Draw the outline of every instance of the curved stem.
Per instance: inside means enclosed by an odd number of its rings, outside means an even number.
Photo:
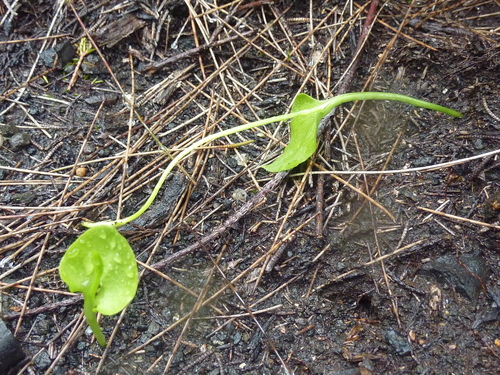
[[[219,138],[271,123],[285,121],[293,118],[297,116],[311,115],[320,112],[329,112],[335,107],[346,102],[366,100],[387,100],[403,102],[409,104],[420,107],[438,111],[456,117],[460,117],[464,116],[460,112],[435,104],[403,95],[390,93],[376,92],[359,92],[345,94],[323,101],[316,107],[282,115],[272,117],[227,129],[207,136],[199,140],[181,152],[171,161],[162,174],[149,198],[137,212],[128,217],[113,221],[93,223],[83,223],[84,226],[91,227],[104,224],[104,223],[119,227],[136,219],[144,213],[150,206],[157,196],[166,179],[175,166],[184,159],[196,149],[203,145]]]
[[[386,100],[403,102],[414,106],[433,110],[447,114],[451,116],[461,118],[464,114],[449,108],[407,96],[398,94],[379,92],[361,92],[359,93],[349,93],[337,96],[327,101],[332,104],[332,108],[344,103],[352,101],[373,100]]]
[[[95,295],[88,295],[87,293],[83,293],[84,295],[84,314],[88,324],[92,331],[98,342],[102,347],[106,347],[106,340],[103,333],[101,328],[97,320],[96,312],[94,312]]]
[[[135,213],[128,217],[121,219],[109,222],[112,226],[119,227],[136,219],[147,210],[155,199],[167,177],[176,165],[188,156],[193,151],[203,145],[219,138],[237,133],[274,122],[286,121],[300,114],[308,114],[315,113],[317,110],[308,110],[299,112],[276,116],[238,126],[219,132],[207,136],[199,140],[181,152],[171,161],[162,174],[150,196],[140,209]],[[100,222],[96,223],[81,223],[88,228],[104,224],[106,222]]]

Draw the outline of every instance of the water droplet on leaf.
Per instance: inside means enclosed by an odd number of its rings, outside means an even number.
[[[133,269],[131,268],[133,267],[128,267],[130,268],[126,271],[126,274],[127,278],[131,279],[135,277],[134,276],[135,274]]]
[[[76,248],[71,248],[66,252],[66,256],[70,258],[73,258],[79,255],[79,253],[80,249],[75,247]]]
[[[105,232],[103,231],[105,230],[100,230],[98,233],[98,235],[101,239],[106,240],[107,237]]]
[[[117,264],[123,264],[123,259],[121,258],[119,253],[115,253],[115,257],[114,259]]]
[[[94,265],[90,262],[85,262],[83,266],[84,267],[84,271],[87,276],[91,276],[93,274],[94,270]]]

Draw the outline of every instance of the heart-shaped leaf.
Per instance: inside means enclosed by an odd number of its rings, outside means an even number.
[[[105,315],[113,315],[124,309],[135,296],[138,284],[138,271],[134,253],[128,242],[112,225],[103,224],[91,228],[84,232],[69,248],[61,260],[59,269],[61,278],[69,286],[70,292],[83,292],[85,303],[85,314],[90,325],[97,337],[95,326],[92,321],[96,318],[87,316],[89,312],[99,312]]]

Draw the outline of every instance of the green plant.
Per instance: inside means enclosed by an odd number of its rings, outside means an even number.
[[[103,224],[89,229],[82,234],[69,248],[61,260],[59,269],[62,280],[68,285],[71,292],[82,292],[84,296],[84,314],[96,338],[101,345],[105,346],[106,342],[96,318],[96,311],[106,315],[113,315],[124,309],[135,296],[138,284],[138,274],[137,265],[134,253],[127,240],[111,225]]]
[[[62,258],[59,269],[61,277],[73,292],[82,292],[84,296],[84,314],[99,343],[105,347],[105,340],[96,318],[96,312],[111,315],[118,313],[134,298],[138,283],[138,271],[133,251],[125,238],[116,229],[138,218],[148,209],[158,194],[167,177],[174,167],[199,147],[216,139],[267,124],[292,119],[290,126],[290,141],[283,154],[270,164],[263,166],[268,172],[277,172],[291,169],[308,159],[315,152],[318,127],[321,119],[335,107],[346,102],[364,100],[389,100],[407,103],[412,105],[442,112],[455,117],[462,117],[461,113],[448,108],[399,94],[372,92],[346,94],[322,101],[316,100],[305,94],[300,94],[295,98],[290,113],[261,120],[239,126],[206,136],[185,149],[176,156],[165,169],[150,196],[140,209],[131,216],[117,220],[82,224],[89,229],[76,239]]]

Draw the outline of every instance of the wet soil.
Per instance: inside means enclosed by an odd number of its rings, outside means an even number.
[[[0,45],[0,277],[1,314],[8,330],[15,336],[27,358],[9,369],[12,374],[163,374],[228,374],[495,374],[500,364],[500,172],[497,154],[500,137],[500,5],[494,1],[390,2],[382,6],[362,52],[350,89],[395,92],[445,105],[465,113],[461,119],[396,103],[372,102],[339,108],[321,136],[315,163],[296,168],[259,205],[205,246],[155,271],[145,268],[136,298],[121,315],[101,318],[106,338],[114,337],[105,351],[95,341],[82,316],[82,298],[69,292],[56,271],[64,251],[83,230],[81,219],[98,221],[134,213],[146,199],[170,155],[207,132],[286,112],[296,93],[305,92],[320,99],[334,94],[353,58],[369,3],[264,1],[218,4],[220,11],[200,1],[113,1],[92,5],[74,4],[82,21],[99,44],[113,77],[97,52],[90,52],[77,69],[77,47],[85,34],[69,5],[41,1],[20,3],[14,15],[3,6]],[[274,124],[260,132],[249,132],[220,141],[188,158],[167,182],[161,195],[145,216],[122,229],[140,261],[152,265],[192,245],[214,231],[256,194],[272,176],[258,167],[280,153],[287,134],[286,126]],[[492,154],[431,170],[370,175],[341,175],[356,191],[331,175],[305,174],[312,171],[397,170],[431,166],[488,153]],[[370,203],[358,192],[369,193],[389,214]],[[76,69],[82,70],[72,88],[67,88]],[[135,115],[125,98],[135,94]],[[199,30],[217,33],[216,43]],[[253,143],[226,147],[250,139]],[[222,24],[230,8],[235,12]],[[122,163],[128,145],[130,157]]]

